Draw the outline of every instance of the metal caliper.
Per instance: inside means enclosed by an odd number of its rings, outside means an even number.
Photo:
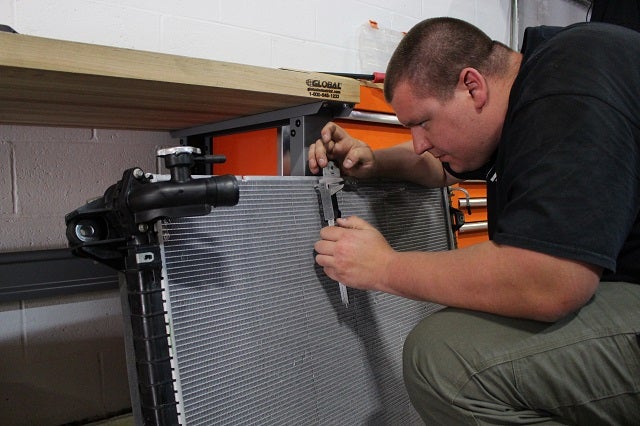
[[[326,167],[323,168],[323,176],[319,179],[317,187],[316,187],[320,194],[320,198],[323,216],[328,226],[335,226],[335,219],[341,215],[337,205],[337,199],[336,195],[344,186],[344,181],[340,176],[340,171],[333,161],[329,161]],[[338,282],[342,302],[345,306],[349,306],[348,294],[346,286],[340,282]]]

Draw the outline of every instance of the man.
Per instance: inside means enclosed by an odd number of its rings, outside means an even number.
[[[421,21],[404,37],[388,64],[384,94],[402,124],[411,129],[412,142],[375,152],[330,122],[309,152],[309,167],[315,174],[331,159],[338,161],[344,174],[365,178],[375,176],[405,179],[432,187],[470,178],[487,179],[491,241],[444,253],[395,252],[374,227],[357,217],[339,219],[337,227],[324,228],[316,245],[317,261],[330,277],[354,288],[375,290],[448,305],[446,309],[423,320],[408,337],[404,349],[405,382],[413,404],[427,424],[631,424],[640,417],[640,33],[607,24],[580,24],[560,30],[546,27],[528,30],[522,55],[491,39],[472,25],[448,17]]]

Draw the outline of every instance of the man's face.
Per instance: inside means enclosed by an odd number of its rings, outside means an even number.
[[[408,82],[400,82],[396,88],[391,104],[395,111],[398,119],[403,125],[411,130],[415,152],[419,155],[428,152],[442,162],[447,162],[453,171],[460,172],[470,171],[480,168],[488,161],[497,143],[497,136],[487,120],[474,104],[471,94],[463,88],[456,88],[453,97],[443,103],[433,96],[419,97]]]

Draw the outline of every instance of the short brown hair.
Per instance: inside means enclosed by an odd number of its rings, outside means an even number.
[[[415,86],[416,92],[421,95],[427,93],[443,101],[448,100],[452,95],[462,68],[471,67],[489,75],[506,70],[508,48],[501,43],[494,41],[478,28],[464,21],[454,18],[445,17],[427,19],[415,25],[401,41],[389,61],[385,77],[385,99],[391,103],[396,86],[403,81],[408,81]]]

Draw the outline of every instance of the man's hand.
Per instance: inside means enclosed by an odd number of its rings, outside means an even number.
[[[355,288],[377,290],[384,286],[386,278],[387,266],[396,253],[389,245],[380,232],[361,218],[353,216],[348,218],[337,218],[337,226],[325,227],[320,232],[321,240],[315,243],[314,247],[317,253],[316,261],[330,278]]]
[[[363,142],[350,136],[343,128],[330,121],[321,131],[321,137],[309,148],[308,161],[310,171],[315,174],[319,173],[321,169],[327,165],[329,160],[335,160],[338,164],[343,174],[361,178],[364,178],[373,176],[373,169],[375,161],[375,157],[370,147]]]

